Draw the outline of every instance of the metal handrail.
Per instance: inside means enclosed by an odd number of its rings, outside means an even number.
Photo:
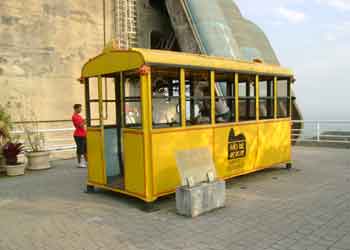
[[[63,128],[59,129],[40,129],[37,131],[41,133],[56,132],[65,132],[74,131],[74,128]],[[15,130],[10,133],[17,134],[22,134],[25,132],[22,130]]]
[[[69,140],[72,140],[72,137],[68,138],[67,136],[67,138],[63,138],[49,139],[46,144],[50,146],[45,147],[47,150],[53,152],[57,152],[72,151],[76,149],[76,145],[72,143],[69,142]],[[58,128],[54,129],[39,129],[38,132],[43,133],[54,133],[54,134],[74,131],[74,128]],[[10,133],[12,134],[19,135],[23,135],[25,131],[21,130],[15,130]],[[60,142],[68,142],[64,144],[59,143]],[[52,143],[56,143],[52,145],[49,144]]]
[[[350,125],[350,120],[294,120],[291,122],[296,123],[349,123]]]
[[[321,143],[333,143],[341,145],[342,144],[350,144],[350,120],[306,120],[304,121],[296,120],[291,122],[295,124],[302,124],[301,128],[293,128],[291,136],[292,136],[292,141],[300,143],[306,142]]]
[[[292,128],[291,139],[293,142],[304,143],[302,142],[323,143],[331,143],[342,144],[346,145],[350,144],[350,121],[348,120],[306,120],[304,121],[294,120],[293,123],[299,124],[303,124],[302,128]],[[72,137],[68,138],[55,138],[49,139],[47,144],[53,143],[46,148],[50,151],[57,151],[61,152],[66,151],[72,151],[76,148],[75,144],[68,141],[72,140]],[[54,134],[74,131],[74,128],[69,127],[69,128],[42,129],[37,130],[42,133],[54,133]],[[329,124],[336,129],[333,131],[339,133],[339,132],[348,133],[349,135],[345,134],[329,134],[331,129],[324,130],[324,126]],[[339,127],[335,126],[338,124],[344,124],[348,126],[349,130],[339,130]],[[10,133],[20,135],[25,132],[22,130],[15,130]],[[308,129],[304,127],[308,125],[312,126]],[[323,130],[328,133],[322,133]]]

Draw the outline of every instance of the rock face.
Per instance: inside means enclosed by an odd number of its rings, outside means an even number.
[[[38,0],[15,1],[7,0],[1,0],[0,6],[0,102],[12,95],[22,94],[30,98],[33,105],[33,109],[38,112],[39,120],[60,120],[69,119],[72,111],[72,103],[83,103],[83,89],[76,80],[80,75],[81,66],[89,58],[100,52],[103,46],[103,7],[101,1],[79,0],[62,0],[58,1]]]

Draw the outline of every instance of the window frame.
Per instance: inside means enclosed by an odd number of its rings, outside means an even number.
[[[184,68],[184,75],[185,73],[184,82],[184,87],[185,87],[184,91],[185,105],[184,109],[185,115],[185,121],[186,127],[190,127],[208,125],[212,125],[213,123],[213,118],[212,107],[213,103],[212,92],[212,85],[214,81],[212,74],[213,71],[208,69],[202,69]],[[194,90],[192,72],[206,72],[207,74],[207,78],[209,94],[204,96],[194,96]],[[207,122],[200,122],[196,124],[191,124],[191,118],[195,116],[195,102],[203,102],[208,101],[209,99],[209,117],[208,115],[209,121]],[[190,120],[187,119],[187,106],[188,101],[190,104]],[[189,91],[190,95],[187,95],[187,86],[188,86],[190,87]],[[189,73],[190,75],[189,79],[186,78],[186,73]]]
[[[98,76],[94,76],[88,77],[84,79],[85,86],[84,90],[85,94],[85,109],[86,121],[87,127],[94,128],[98,128],[104,126],[108,126],[110,125],[105,125],[104,121],[108,119],[108,114],[103,112],[107,112],[107,107],[108,103],[113,103],[115,104],[115,108],[117,109],[118,101],[115,95],[113,99],[109,99],[109,97],[108,96],[104,96],[107,92],[103,93],[102,89],[101,88],[101,92],[102,93],[98,93],[97,99],[91,99],[90,96],[91,86],[90,78],[96,78],[97,80],[97,88],[99,88],[100,83],[102,88],[105,83],[105,88],[112,84],[103,81],[104,79],[109,78],[113,79],[114,94],[117,94],[115,93],[116,89],[118,85],[117,82],[117,75],[113,77],[109,77],[102,75]],[[91,107],[92,102],[93,103],[97,103],[99,105],[98,106],[102,105],[102,107],[100,107],[99,106],[98,114],[98,118],[92,118]],[[92,125],[92,121],[98,121],[100,122],[96,125]],[[101,94],[102,99],[100,101],[100,94]],[[103,108],[103,104],[105,107]],[[117,123],[117,119],[116,117],[116,121]],[[99,89],[98,92],[100,92]]]
[[[261,75],[263,74],[259,75],[259,97],[258,95],[259,101],[259,120],[274,120],[275,118],[275,109],[276,111],[275,103],[275,99],[276,95],[275,90],[275,78],[274,76],[266,75]],[[265,104],[267,116],[262,117],[260,110],[262,106],[262,100],[265,100],[266,102]],[[262,88],[261,83],[264,83],[262,82],[266,82],[266,96],[261,96]],[[262,80],[262,77],[271,78],[271,79],[266,80]],[[270,106],[271,110],[269,112],[269,108]]]
[[[257,111],[257,102],[259,101],[258,96],[259,92],[257,80],[257,74],[241,73],[239,74],[238,75],[238,84],[237,82],[238,87],[237,92],[238,90],[238,121],[241,122],[248,122],[257,121],[259,117],[259,115]],[[245,103],[245,117],[246,118],[242,119],[240,106],[240,102],[242,99]],[[245,86],[244,91],[245,89],[245,94],[244,96],[240,96],[240,84],[244,84]],[[240,76],[247,76],[249,80],[243,81],[245,80],[240,81]],[[250,117],[252,106],[255,111],[255,115],[252,117]],[[250,84],[253,83],[253,95],[251,95],[251,88]],[[251,77],[253,80],[252,82],[250,79]],[[253,100],[253,102],[250,101]]]
[[[151,95],[151,111],[150,116],[152,127],[152,129],[156,129],[177,128],[182,127],[182,119],[183,119],[182,115],[181,100],[182,96],[181,79],[181,68],[175,67],[169,67],[161,65],[155,65],[157,66],[152,66],[150,72],[150,83],[149,83],[151,87],[150,89]],[[175,96],[170,93],[172,93],[174,89],[173,89],[176,85],[168,83],[168,96],[154,96],[153,85],[153,80],[152,75],[154,71],[154,69],[163,69],[177,71],[178,89],[178,96]],[[169,123],[158,123],[156,124],[152,121],[154,121],[153,112],[153,100],[156,100],[154,99],[161,100],[170,100],[177,99],[178,101],[177,107],[178,113],[179,122]]]
[[[153,99],[161,99],[170,98],[167,96],[157,97],[153,95],[152,87],[148,90],[148,98],[150,98],[150,125],[153,130],[172,128],[182,128],[198,126],[208,126],[243,123],[249,123],[268,120],[277,120],[283,118],[287,118],[291,116],[291,92],[292,76],[288,75],[279,75],[266,72],[267,73],[244,72],[246,71],[215,69],[164,65],[162,64],[152,65],[148,78],[150,86],[152,86],[152,72],[154,68],[161,68],[178,71],[179,87],[179,96],[169,96],[178,100],[179,114],[179,122],[176,122],[174,126],[158,126],[153,123],[153,109],[152,107]],[[277,79],[288,79],[288,96],[279,98],[289,100],[288,105],[288,116],[282,117],[278,117],[278,112]],[[211,113],[204,116],[208,121],[193,123],[188,119],[187,113],[189,108],[187,103],[192,102],[192,106],[197,101],[207,101],[206,106],[206,110]],[[217,73],[233,74],[233,82],[229,84],[232,89],[231,95],[217,96],[216,86],[217,82]],[[229,121],[221,122],[217,121],[215,105],[218,100],[229,100],[232,105],[231,111],[232,117]],[[208,88],[205,87],[205,96],[194,96],[193,78],[192,72],[205,72],[205,80],[208,84]],[[271,110],[267,112],[267,116],[261,116],[259,111],[264,100],[269,101],[270,104],[263,104],[269,106]],[[266,86],[269,90],[266,96],[261,96],[261,81],[266,81],[268,86]],[[244,112],[247,118],[242,117],[240,107],[244,101],[250,108]],[[240,95],[240,85],[245,83],[245,96]],[[261,80],[261,77],[265,77],[266,80]],[[193,113],[190,117],[196,117]],[[189,90],[188,89],[189,86],[193,86]],[[193,108],[190,112],[194,113]],[[192,91],[189,95],[188,91]]]
[[[122,104],[122,117],[123,127],[129,129],[135,129],[142,130],[143,128],[143,122],[142,101],[142,85],[141,80],[142,82],[141,76],[137,70],[138,69],[133,69],[135,70],[129,70],[120,72],[121,76],[122,96],[121,94]],[[126,96],[126,94],[125,73],[129,73],[128,72],[134,73],[138,76],[139,80],[139,96]],[[139,103],[140,121],[140,123],[130,124],[128,124],[126,118],[127,118],[126,105],[128,103]]]
[[[233,71],[225,71],[215,70],[214,73],[214,79],[213,81],[215,85],[214,88],[215,93],[214,94],[215,98],[214,102],[216,107],[218,101],[221,100],[225,100],[225,101],[229,100],[230,105],[226,102],[225,102],[228,107],[230,111],[231,116],[228,121],[224,122],[219,122],[218,119],[216,108],[214,109],[215,113],[214,115],[215,119],[215,124],[226,124],[235,123],[237,120],[236,108],[237,88],[236,79],[238,75],[239,74]],[[229,80],[225,79],[226,85],[226,95],[218,96],[217,90],[217,84],[220,83],[217,79],[217,74],[224,74],[229,76],[230,74],[233,78]],[[229,81],[232,80],[232,82]]]
[[[277,76],[276,79],[276,119],[286,119],[291,117],[291,101],[292,99],[291,94],[291,90],[292,78],[291,77]],[[280,80],[281,81],[287,81],[286,84],[286,89],[287,87],[286,94],[288,95],[284,96],[279,96],[278,93],[279,85],[281,85],[277,82]],[[280,115],[280,111],[279,106],[280,101],[284,101],[286,105],[286,114],[284,115]]]

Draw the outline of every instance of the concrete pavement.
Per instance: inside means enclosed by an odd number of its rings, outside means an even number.
[[[226,207],[195,219],[184,218],[176,214],[174,197],[164,198],[155,204],[160,209],[149,214],[140,209],[142,203],[124,196],[102,191],[92,194],[84,194],[86,169],[75,169],[73,161],[57,161],[53,163],[54,168],[41,172],[28,172],[26,176],[13,178],[0,177],[0,250],[100,250],[109,249],[152,250],[163,249],[204,250],[242,249],[253,250],[257,249],[294,250],[350,250],[350,151],[345,149],[312,148],[294,147],[294,168],[290,171],[278,167],[231,180],[227,185],[227,196]]]

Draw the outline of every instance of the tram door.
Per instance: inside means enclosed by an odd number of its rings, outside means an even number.
[[[122,118],[121,109],[120,78],[118,73],[117,75],[110,77],[103,78],[103,117],[104,123],[103,127],[104,133],[104,152],[105,164],[106,172],[105,170],[107,185],[115,188],[124,189],[124,176],[122,156],[122,144],[121,140],[122,136],[122,121],[121,123]]]
[[[124,189],[123,166],[122,160],[121,125],[121,116],[120,79],[119,74],[114,76],[102,77],[100,79],[100,85],[98,78],[92,79],[89,80],[89,92],[87,106],[88,122],[88,143],[89,169],[89,179],[94,182],[105,185],[121,189]]]

